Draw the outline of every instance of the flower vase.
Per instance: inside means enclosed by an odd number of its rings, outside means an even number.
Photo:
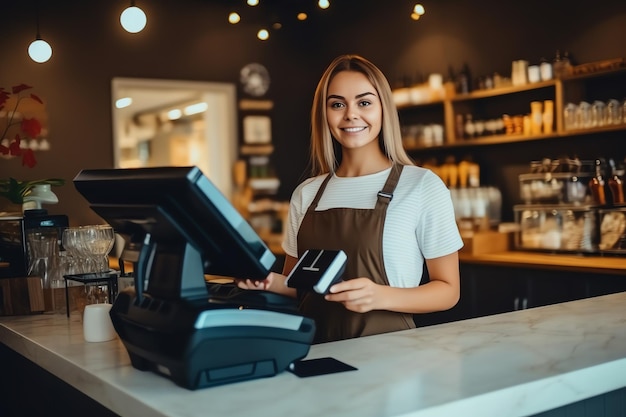
[[[41,209],[43,204],[53,204],[58,203],[58,199],[55,193],[51,191],[51,184],[39,184],[34,186],[29,194],[24,197],[24,202],[22,206],[23,211],[34,209]]]

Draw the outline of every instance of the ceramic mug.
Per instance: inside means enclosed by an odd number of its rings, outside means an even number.
[[[101,304],[90,304],[85,306],[83,318],[83,331],[85,342],[102,342],[112,340],[117,336],[113,326],[109,313],[112,305],[107,303],[103,303]]]

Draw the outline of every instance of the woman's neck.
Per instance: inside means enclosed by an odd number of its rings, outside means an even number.
[[[386,156],[381,153],[374,156],[370,154],[368,158],[355,158],[353,155],[344,153],[342,157],[342,162],[334,173],[340,177],[354,177],[372,174],[388,169],[392,166],[392,161],[387,158]]]

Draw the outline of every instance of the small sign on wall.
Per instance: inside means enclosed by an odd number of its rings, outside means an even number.
[[[255,116],[247,116],[243,118],[243,124],[244,142],[247,144],[267,144],[271,142],[271,120],[269,116],[253,115]]]

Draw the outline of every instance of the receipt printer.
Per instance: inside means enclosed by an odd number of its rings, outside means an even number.
[[[173,302],[160,300],[145,296],[139,305],[135,303],[134,291],[132,287],[119,294],[111,312],[113,323],[129,354],[133,368],[155,372],[171,379],[177,384],[192,390],[206,387],[276,375],[286,369],[293,362],[306,357],[315,332],[314,320],[299,315],[238,304],[235,298],[228,301],[211,299],[200,301],[180,300]]]

